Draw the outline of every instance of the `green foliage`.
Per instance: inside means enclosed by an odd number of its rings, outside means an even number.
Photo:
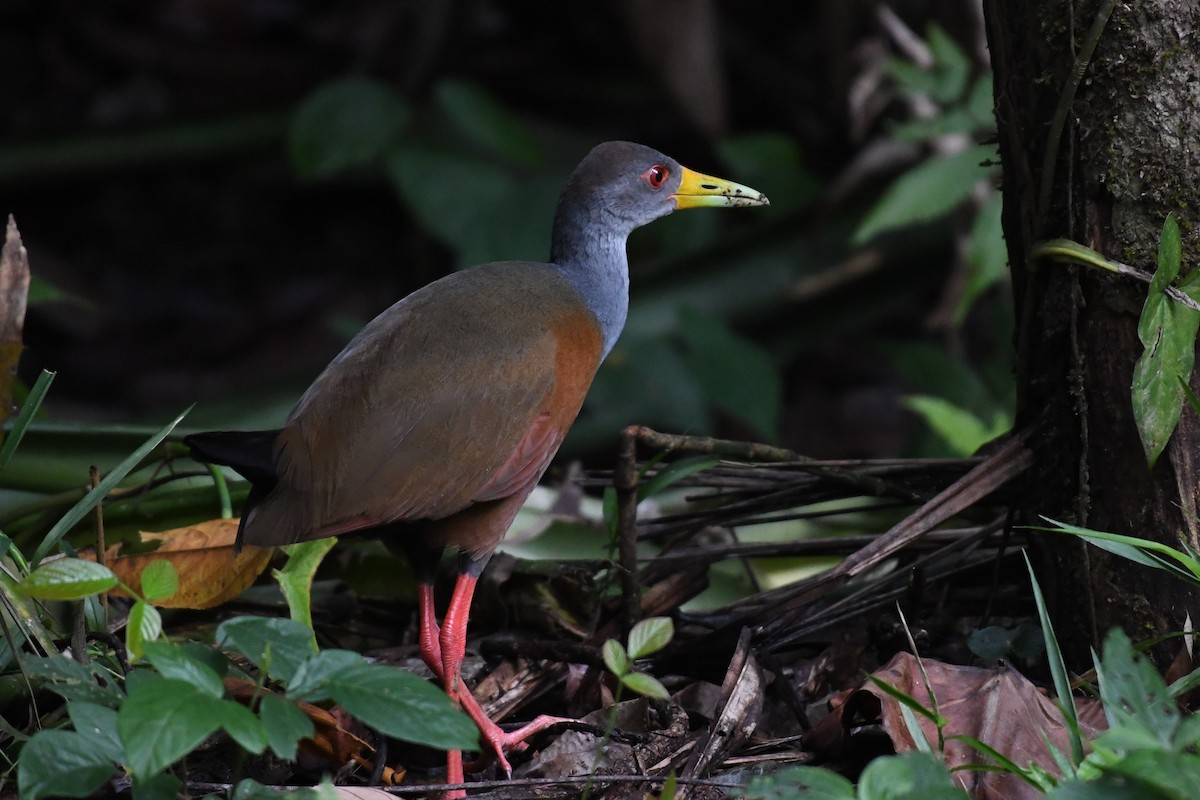
[[[984,163],[995,158],[997,154],[993,145],[971,147],[950,155],[932,157],[904,173],[888,188],[854,232],[853,241],[859,245],[884,232],[929,221],[943,216],[956,208],[971,195],[977,182],[988,177],[992,169]]]
[[[16,588],[25,595],[42,600],[77,600],[87,596],[106,591],[116,586],[118,580],[111,570],[95,562],[72,558],[62,558],[42,565],[20,580]]]
[[[1165,448],[1179,420],[1185,398],[1179,380],[1191,377],[1194,362],[1197,332],[1200,328],[1200,313],[1173,300],[1165,294],[1165,289],[1175,281],[1181,267],[1181,241],[1179,228],[1172,214],[1167,216],[1160,239],[1157,269],[1150,285],[1138,326],[1138,335],[1144,349],[1135,366],[1131,392],[1134,415],[1148,463],[1152,467]],[[1200,273],[1192,272],[1177,287],[1195,299],[1200,298]]]
[[[911,395],[902,399],[903,405],[921,417],[932,431],[947,445],[954,454],[963,457],[972,455],[983,445],[1011,428],[1012,418],[1004,412],[998,412],[989,420],[982,419],[970,411],[959,407],[946,398],[920,395]]]
[[[657,699],[668,699],[670,695],[658,680],[649,674],[636,672],[633,662],[659,651],[669,643],[674,634],[673,621],[666,617],[652,617],[639,622],[631,629],[626,646],[615,640],[607,640],[602,647],[602,655],[606,667],[619,681],[622,686],[638,694]]]
[[[911,752],[900,755],[877,758],[863,771],[857,788],[846,779],[828,770],[810,767],[793,767],[753,779],[745,793],[746,800],[927,800],[961,800],[969,796],[954,781],[944,764],[934,754]]]
[[[381,157],[398,136],[409,119],[410,111],[404,99],[389,85],[368,79],[353,77],[328,84],[318,90],[301,104],[293,116],[288,133],[290,155],[293,167],[304,178],[322,178],[365,165]]]
[[[1028,662],[1044,653],[1045,645],[1041,630],[1036,624],[1024,622],[1011,629],[998,626],[990,626],[973,631],[967,639],[968,648],[979,658],[993,660],[1007,658]]]

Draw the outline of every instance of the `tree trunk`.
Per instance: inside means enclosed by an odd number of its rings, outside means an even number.
[[[1026,488],[1026,522],[1044,515],[1102,530],[1200,547],[1198,465],[1200,458],[1200,422],[1188,407],[1167,449],[1154,468],[1148,469],[1134,421],[1130,393],[1134,363],[1142,351],[1136,329],[1147,285],[1084,268],[1031,261],[1031,250],[1038,241],[1061,237],[1084,244],[1111,258],[1152,272],[1155,268],[1158,237],[1167,213],[1175,212],[1183,232],[1183,273],[1194,267],[1200,248],[1200,52],[1200,5],[1194,0],[1140,0],[1136,3],[1084,0],[985,0],[1004,176],[1004,226],[1012,268],[1017,320],[1018,426],[1034,425],[1035,467]],[[1183,629],[1188,612],[1197,620],[1197,595],[1188,585],[1066,537],[1048,534],[1040,539],[1051,556],[1042,581],[1053,608],[1056,631],[1072,663],[1081,665],[1111,627],[1121,626],[1137,640]]]

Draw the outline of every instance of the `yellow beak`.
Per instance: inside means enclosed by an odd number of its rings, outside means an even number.
[[[704,207],[753,206],[770,205],[767,197],[760,192],[749,187],[726,180],[702,174],[682,167],[682,181],[674,196],[677,209]]]

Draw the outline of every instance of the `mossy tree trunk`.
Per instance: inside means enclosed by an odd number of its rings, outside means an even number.
[[[1159,235],[1167,213],[1175,212],[1183,232],[1183,273],[1200,262],[1200,4],[1165,0],[1118,3],[1099,0],[984,0],[993,63],[1005,197],[1004,225],[1012,268],[1017,314],[1018,425],[1034,426],[1035,467],[1025,487],[1026,522],[1042,514],[1093,528],[1200,547],[1200,422],[1188,407],[1166,451],[1152,470],[1148,468],[1133,417],[1130,390],[1134,365],[1142,350],[1136,328],[1147,285],[1101,272],[1057,263],[1033,263],[1029,255],[1037,242],[1060,237],[1080,242],[1115,260],[1153,272]],[[1183,629],[1187,615],[1200,622],[1200,596],[1183,583],[1070,539],[1047,534],[1041,540],[1050,556],[1042,579],[1054,607],[1056,631],[1076,667],[1112,626],[1121,626],[1137,640]]]

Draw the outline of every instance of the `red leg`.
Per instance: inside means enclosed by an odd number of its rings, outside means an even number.
[[[542,715],[514,732],[506,733],[488,718],[473,695],[461,681],[461,667],[465,654],[467,620],[477,577],[460,573],[442,625],[438,626],[433,604],[433,588],[431,584],[419,584],[418,593],[420,620],[420,651],[422,659],[441,680],[448,694],[468,715],[480,730],[483,749],[494,753],[506,775],[511,776],[511,766],[505,755],[506,751],[520,751],[524,749],[526,739],[560,722],[573,721],[567,718]],[[463,780],[461,755],[460,751],[449,751],[448,756],[447,782],[455,783]]]

